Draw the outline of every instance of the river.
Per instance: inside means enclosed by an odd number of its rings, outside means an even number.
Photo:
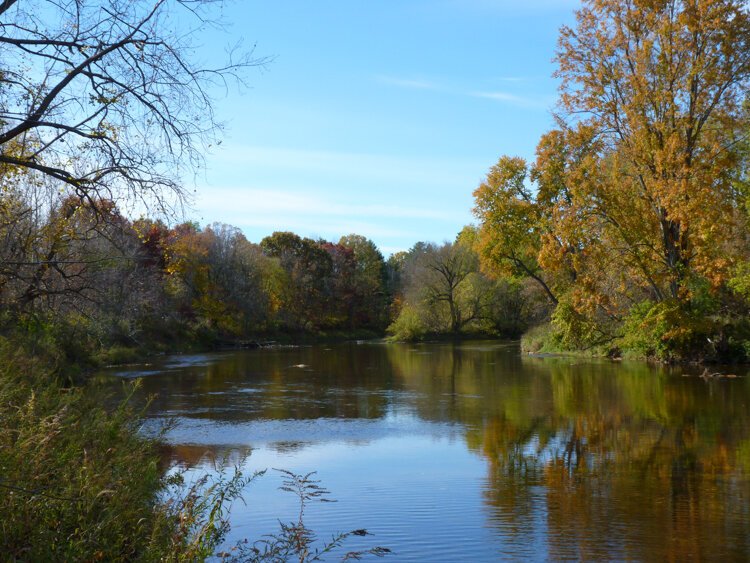
[[[642,363],[523,356],[515,343],[481,341],[409,345],[367,342],[163,357],[147,365],[108,370],[105,376],[119,390],[118,378],[142,378],[141,395],[156,395],[148,412],[146,432],[172,419],[176,424],[167,434],[166,463],[186,469],[188,478],[216,470],[220,464],[241,464],[245,472],[270,469],[244,491],[245,503],[234,503],[228,546],[243,538],[255,539],[277,530],[278,520],[291,521],[298,515],[294,496],[278,490],[283,476],[272,468],[315,474],[337,503],[311,503],[306,512],[306,523],[323,541],[338,531],[365,528],[374,535],[354,538],[343,550],[379,545],[395,552],[385,561],[610,560],[678,561],[701,560],[750,561],[750,379],[735,371],[739,377],[704,379],[700,369],[659,368]]]

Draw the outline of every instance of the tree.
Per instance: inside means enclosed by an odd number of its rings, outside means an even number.
[[[544,227],[542,206],[538,203],[526,182],[529,171],[526,161],[520,158],[504,156],[491,169],[485,180],[474,192],[475,204],[473,213],[481,221],[475,243],[488,268],[504,275],[530,277],[536,281],[555,306],[558,300],[538,262],[542,234]]]
[[[286,287],[282,298],[281,313],[282,320],[294,328],[308,329],[324,324],[324,319],[330,311],[330,304],[328,300],[329,289],[333,270],[333,261],[331,255],[314,240],[300,237],[292,232],[276,232],[261,241],[260,246],[266,256],[278,259],[281,267],[286,273]]]
[[[361,235],[351,234],[341,238],[339,244],[353,251],[355,260],[354,285],[354,300],[350,315],[350,323],[354,325],[381,328],[385,325],[387,317],[386,266],[382,253],[378,249],[374,242]]]
[[[242,53],[215,67],[203,67],[192,60],[197,38],[216,21],[216,12],[221,3],[213,0],[1,0],[0,5],[0,167],[22,170],[62,183],[82,198],[122,195],[164,202],[165,191],[182,197],[179,174],[199,164],[206,145],[212,143],[219,128],[213,112],[212,89],[240,76],[246,68],[265,62]]]
[[[597,168],[588,167],[590,174],[579,174],[574,196],[576,207],[599,221],[614,250],[630,257],[659,300],[668,298],[687,303],[691,297],[691,283],[699,276],[715,287],[727,280],[734,259],[725,243],[730,239],[739,203],[732,187],[732,177],[740,158],[739,141],[747,134],[748,122],[743,103],[750,80],[750,18],[745,2],[738,0],[665,0],[655,1],[587,0],[577,14],[576,28],[562,28],[557,57],[562,84],[561,108],[570,119],[570,130],[586,127],[597,144]]]
[[[268,297],[263,286],[264,262],[268,259],[263,255],[259,246],[248,242],[239,229],[226,224],[214,223],[205,229],[204,234],[208,239],[208,249],[207,260],[211,278],[216,287],[218,300],[230,307],[229,314],[240,321],[240,327],[245,333],[256,331],[263,327],[268,319]]]
[[[410,287],[407,291],[407,299],[413,303],[420,303],[429,311],[430,325],[439,331],[445,331],[457,334],[471,322],[481,318],[483,289],[473,275],[478,273],[478,260],[476,254],[469,248],[461,244],[446,243],[440,246],[430,244],[423,247],[414,255],[414,264],[409,280]]]
[[[325,310],[317,312],[321,315],[321,319],[327,326],[338,327],[348,324],[349,328],[354,328],[353,313],[358,299],[355,280],[357,266],[355,255],[353,250],[341,244],[336,244],[320,239],[317,244],[329,255],[331,267],[329,277],[325,281]]]

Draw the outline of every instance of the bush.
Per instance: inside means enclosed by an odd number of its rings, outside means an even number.
[[[386,330],[391,335],[388,340],[395,341],[413,341],[418,340],[426,334],[427,330],[421,319],[419,312],[411,305],[405,303],[398,317]]]
[[[551,322],[553,331],[549,338],[556,348],[561,351],[582,350],[590,350],[607,345],[612,339],[605,327],[604,319],[594,320],[582,314],[566,299],[561,299],[553,313]]]
[[[206,477],[191,487],[184,487],[179,475],[166,476],[160,465],[156,442],[143,437],[137,432],[142,420],[129,403],[135,383],[123,402],[112,411],[102,408],[103,398],[89,388],[64,388],[44,363],[10,351],[8,342],[0,343],[0,441],[0,542],[0,553],[10,560],[49,561],[74,561],[155,560],[193,561],[212,556],[228,529],[227,503],[237,496],[249,480],[238,474],[228,478],[221,474],[211,481]]]
[[[551,324],[547,323],[532,328],[522,335],[521,340],[521,348],[522,352],[531,354],[547,352],[554,348],[551,344],[553,333]]]
[[[750,321],[744,316],[738,316],[713,314],[699,303],[689,307],[671,300],[658,303],[647,301],[633,305],[624,323],[622,343],[625,348],[642,356],[653,357],[666,361],[679,360],[746,361],[750,355]]]

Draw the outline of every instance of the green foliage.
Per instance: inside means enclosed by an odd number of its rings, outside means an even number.
[[[419,311],[413,306],[409,304],[405,304],[402,308],[400,313],[395,321],[388,327],[387,331],[390,335],[389,339],[392,341],[413,341],[418,340],[426,334],[427,330],[422,321]]]
[[[624,324],[622,342],[623,348],[635,352],[639,355],[667,360],[672,360],[690,357],[700,359],[728,361],[746,361],[750,356],[750,324],[746,316],[740,317],[712,315],[700,307],[688,308],[676,301],[669,300],[657,303],[646,301],[633,305]]]
[[[138,350],[132,348],[120,346],[114,346],[104,350],[94,356],[95,361],[103,365],[119,365],[138,362],[142,357]]]
[[[612,339],[602,330],[601,325],[590,318],[582,314],[567,300],[561,300],[557,306],[552,316],[553,338],[559,349],[566,350],[588,349],[605,344]]]
[[[7,350],[3,350],[6,361],[0,374],[0,505],[5,516],[0,521],[0,550],[12,559],[34,560],[113,560],[145,558],[169,551],[171,524],[155,508],[155,495],[162,485],[154,444],[138,437],[135,430],[136,419],[126,401],[111,413],[101,407],[97,398],[79,389],[61,389],[38,363],[11,356]]]
[[[740,264],[733,273],[733,275],[728,284],[730,289],[750,303],[750,261],[747,261]],[[748,200],[750,203],[750,198]]]
[[[522,292],[522,285],[517,280],[510,278],[500,278],[493,283],[489,291],[490,297],[487,314],[488,322],[494,331],[505,337],[518,338],[528,328],[529,316],[526,306],[526,299]]]
[[[522,335],[521,340],[521,352],[535,354],[555,351],[553,341],[553,330],[550,323],[546,323],[531,328]]]
[[[674,316],[674,303],[671,308],[667,303],[656,304],[650,301],[645,301],[634,305],[631,309],[624,325],[623,345],[628,349],[652,357],[658,356],[663,357],[667,356],[671,347],[667,337],[671,327],[671,322]]]

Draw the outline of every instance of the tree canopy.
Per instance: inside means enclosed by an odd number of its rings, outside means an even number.
[[[750,17],[746,3],[738,0],[586,0],[576,14],[576,25],[561,29],[556,58],[561,83],[556,128],[541,137],[533,165],[504,155],[474,194],[479,225],[479,245],[486,267],[536,279],[556,306],[554,320],[563,333],[578,343],[608,341],[622,333],[623,325],[637,331],[654,329],[666,340],[676,338],[688,347],[704,348],[703,343],[732,339],[717,320],[711,329],[705,320],[746,310],[747,303],[737,306],[729,290],[732,286],[741,293],[749,255],[746,174],[749,121],[747,93],[750,80]],[[641,320],[624,322],[633,314]]]

